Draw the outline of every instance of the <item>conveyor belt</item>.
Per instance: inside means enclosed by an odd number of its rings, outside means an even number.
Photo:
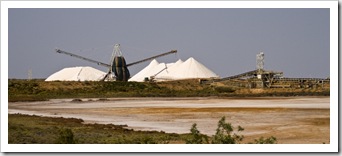
[[[257,74],[257,70],[253,70],[253,71],[246,72],[241,74],[236,75],[223,78],[217,81],[224,81],[234,79],[245,77],[249,76],[253,76]]]
[[[330,81],[330,79],[316,78],[276,78],[273,80],[282,81],[297,81],[295,82],[300,81]]]

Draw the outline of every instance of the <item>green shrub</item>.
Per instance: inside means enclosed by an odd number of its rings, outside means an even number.
[[[225,118],[224,116],[219,120],[218,125],[215,135],[214,135],[210,138],[211,140],[211,144],[236,144],[241,143],[244,138],[244,137],[245,136],[236,134],[237,133],[231,134],[235,131],[231,123],[226,123]],[[201,134],[199,130],[197,129],[197,125],[195,122],[190,130],[190,136],[188,136],[185,140],[186,144],[202,144],[204,143],[208,144],[209,143],[208,138],[208,136]],[[249,144],[275,144],[277,143],[277,139],[273,136],[270,137],[265,139],[263,138],[265,137],[260,137],[259,139],[255,139],[254,142],[250,142]],[[240,126],[238,126],[236,131],[240,132],[244,130],[245,129]]]
[[[207,144],[209,143],[208,138],[206,135],[201,134],[199,130],[198,130],[196,126],[198,125],[195,123],[191,126],[193,127],[189,130],[191,131],[190,137],[185,140],[186,144]]]
[[[273,136],[270,137],[265,139],[263,138],[265,137],[260,137],[259,139],[255,139],[254,142],[256,144],[276,144],[277,142],[276,138]]]
[[[238,143],[242,141],[244,137],[243,135],[239,135],[235,133],[233,135],[232,133],[234,130],[232,125],[230,124],[232,123],[226,123],[225,121],[225,117],[223,117],[219,120],[218,125],[218,127],[215,134],[212,138],[211,144],[234,144]],[[242,131],[244,130],[242,127],[238,126],[238,131]]]

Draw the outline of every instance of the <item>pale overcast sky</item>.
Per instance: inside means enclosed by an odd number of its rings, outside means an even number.
[[[305,77],[327,78],[330,73],[330,40],[329,9],[293,9],[213,9],[19,9],[11,8],[9,12],[9,48],[8,57],[9,78],[26,79],[31,69],[33,78],[46,78],[50,75],[66,67],[85,66],[90,66],[106,72],[107,68],[65,55],[55,53],[54,49],[59,48],[83,56],[103,62],[109,63],[114,44],[120,43],[122,52],[128,63],[133,62],[154,55],[175,49],[178,50],[178,54],[156,59],[160,62],[174,62],[180,59],[184,61],[190,57],[194,58],[222,77],[230,76],[256,69],[256,54],[263,50],[265,54],[265,70],[283,71],[285,77]],[[146,62],[129,68],[132,76],[145,67],[150,62]]]

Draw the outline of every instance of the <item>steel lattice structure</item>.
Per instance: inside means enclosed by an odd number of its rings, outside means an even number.
[[[264,68],[264,54],[265,53],[261,52],[260,53],[256,55],[256,67],[259,71],[260,69],[263,70]]]

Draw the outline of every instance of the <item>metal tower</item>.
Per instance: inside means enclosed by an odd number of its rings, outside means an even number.
[[[263,70],[264,68],[264,54],[265,53],[261,52],[260,53],[256,55],[256,66],[257,70]]]

